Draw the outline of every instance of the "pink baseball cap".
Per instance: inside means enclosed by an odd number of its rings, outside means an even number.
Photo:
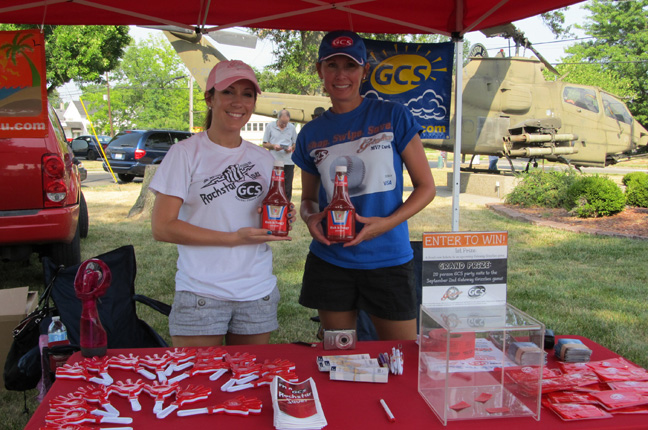
[[[217,63],[212,69],[207,80],[206,91],[209,91],[213,88],[219,91],[223,91],[232,84],[237,81],[245,79],[251,81],[254,85],[257,93],[261,95],[261,90],[253,70],[249,65],[239,60],[228,60]]]

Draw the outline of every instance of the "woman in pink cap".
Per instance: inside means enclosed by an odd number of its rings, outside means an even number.
[[[156,196],[152,217],[152,232],[156,240],[178,244],[178,254],[175,297],[169,320],[169,327],[174,346],[208,346],[226,344],[257,344],[269,342],[270,332],[278,328],[277,317],[278,291],[272,269],[272,254],[267,242],[291,238],[274,236],[260,226],[259,207],[269,188],[274,158],[264,149],[241,138],[240,131],[253,113],[257,96],[261,93],[254,71],[245,63],[236,60],[219,62],[211,71],[207,81],[205,99],[208,109],[205,130],[172,146],[149,186]],[[295,210],[291,208],[290,221],[294,220]]]

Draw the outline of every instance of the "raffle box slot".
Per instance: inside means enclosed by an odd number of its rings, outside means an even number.
[[[506,304],[501,306],[443,308],[421,305],[418,391],[444,425],[453,420],[517,417],[529,417],[540,420],[542,374],[545,361],[544,344],[545,327],[542,323],[510,305]]]

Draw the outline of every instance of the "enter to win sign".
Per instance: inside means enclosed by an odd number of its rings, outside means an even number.
[[[501,305],[506,304],[508,232],[453,232],[449,233],[423,233],[423,255],[422,270],[423,304],[430,306],[468,306]]]

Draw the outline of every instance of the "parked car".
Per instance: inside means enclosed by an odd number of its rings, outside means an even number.
[[[23,137],[18,129],[9,138],[0,138],[0,260],[20,261],[28,259],[33,252],[48,256],[55,262],[67,266],[80,263],[80,238],[88,235],[88,210],[81,190],[79,170],[55,112],[48,107],[47,135],[41,138]]]
[[[119,133],[111,140],[106,150],[107,161],[122,182],[130,182],[136,177],[144,177],[146,166],[160,163],[172,145],[191,136],[191,132],[172,130],[127,130]],[[105,160],[103,165],[104,171],[110,171]]]
[[[81,135],[72,140],[71,144],[75,157],[83,156],[88,160],[94,160],[103,157],[99,144],[105,149],[108,145],[111,139],[110,136],[98,135],[97,137],[89,135]],[[99,143],[98,145],[97,141],[98,137]]]

